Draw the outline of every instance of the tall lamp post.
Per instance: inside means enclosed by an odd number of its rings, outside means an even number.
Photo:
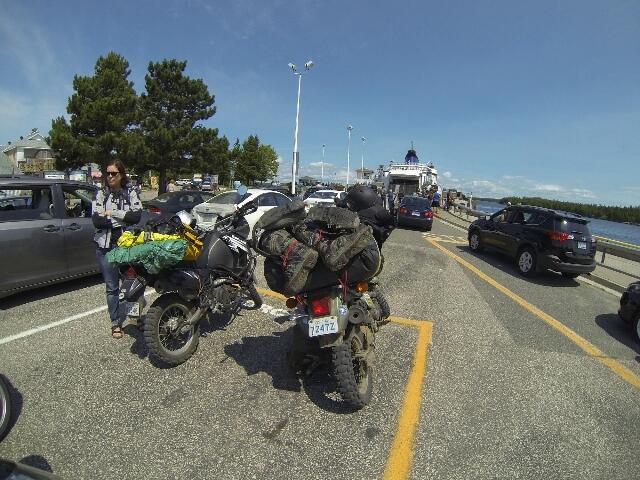
[[[346,187],[347,189],[349,185],[350,165],[350,149],[351,131],[353,130],[353,126],[351,125],[347,125],[348,136],[348,140],[347,161],[347,172]]]
[[[362,145],[361,168],[361,172],[363,183],[367,183],[365,182],[364,169],[364,148],[366,139],[365,137],[361,137]]]
[[[298,141],[299,119],[300,98],[301,84],[301,79],[304,72],[298,72],[295,64],[289,62],[288,66],[292,69],[294,75],[298,76],[297,104],[296,111],[296,118],[294,140],[294,144],[292,168],[292,181],[291,192],[294,196],[296,192],[296,177],[299,161]],[[310,70],[314,65],[313,61],[310,60],[304,64],[304,71]]]
[[[322,154],[321,173],[321,182],[324,186],[324,172],[325,154],[325,144],[323,144],[322,147]]]

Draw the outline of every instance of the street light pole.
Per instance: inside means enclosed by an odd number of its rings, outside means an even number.
[[[361,166],[361,172],[363,183],[367,183],[363,180],[365,180],[364,171],[364,147],[366,139],[365,137],[361,137],[362,143],[362,147]]]
[[[347,172],[346,187],[348,188],[349,184],[350,166],[350,149],[351,131],[353,130],[353,126],[348,124],[347,128],[348,134],[348,140],[347,161]]]
[[[321,173],[321,183],[324,184],[324,172],[325,154],[325,144],[323,144],[322,147],[322,154]]]
[[[296,118],[294,139],[294,143],[292,167],[292,179],[291,192],[294,196],[296,192],[296,176],[299,164],[298,136],[299,126],[300,93],[301,91],[301,80],[303,72],[298,72],[296,68],[295,64],[289,63],[288,65],[293,71],[294,75],[298,76],[297,104],[296,109]],[[305,70],[306,72],[315,64],[310,60],[304,64]]]

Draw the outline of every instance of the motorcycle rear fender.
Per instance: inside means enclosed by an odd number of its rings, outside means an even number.
[[[128,278],[123,281],[121,286],[120,291],[124,295],[124,299],[127,301],[134,302],[138,301],[143,295],[147,284],[145,279],[140,276],[132,279]]]

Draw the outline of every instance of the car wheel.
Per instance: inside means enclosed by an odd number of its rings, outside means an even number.
[[[536,255],[533,249],[529,247],[524,247],[519,253],[517,257],[517,266],[520,273],[524,276],[530,277],[534,275],[536,271]]]
[[[632,325],[632,332],[635,339],[639,344],[640,342],[640,312],[638,312]]]
[[[475,230],[470,234],[469,239],[469,247],[473,253],[479,253],[483,251],[483,247],[481,239],[478,231],[476,230]]]
[[[580,276],[580,275],[581,274],[577,273],[561,272],[562,276],[566,278],[574,279]]]

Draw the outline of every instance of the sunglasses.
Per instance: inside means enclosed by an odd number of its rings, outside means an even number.
[[[114,177],[119,175],[120,174],[119,170],[118,172],[115,172],[107,171],[106,174],[108,177]]]

